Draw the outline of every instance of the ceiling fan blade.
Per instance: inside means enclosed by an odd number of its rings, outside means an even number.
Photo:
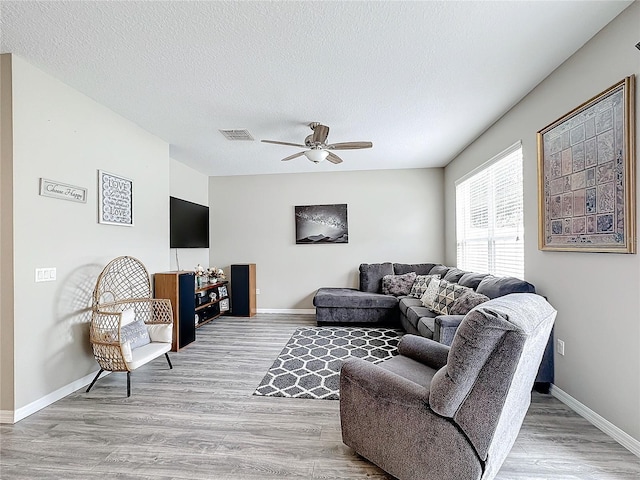
[[[304,155],[304,151],[292,155],[282,159],[282,161],[288,161],[294,159],[303,155]]]
[[[372,148],[373,145],[372,142],[345,142],[341,143],[338,143],[326,146],[327,149],[336,150],[362,149],[368,148]]]
[[[329,126],[318,124],[313,127],[312,143],[324,144],[328,136],[329,132]]]
[[[332,163],[334,164],[338,164],[343,162],[343,160],[332,152],[329,152],[329,155],[327,156],[327,160]]]
[[[306,148],[308,147],[306,145],[290,143],[288,142],[275,141],[267,140],[261,140],[262,142],[267,143],[281,145],[293,146],[297,147]]]

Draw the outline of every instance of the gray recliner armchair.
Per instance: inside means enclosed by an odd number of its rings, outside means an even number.
[[[346,361],[342,367],[340,381],[340,411],[343,442],[361,455],[400,480],[494,479],[514,443],[530,404],[532,387],[557,312],[544,298],[535,294],[512,294],[491,300],[475,308],[465,316],[450,347],[419,336],[405,335],[398,346],[399,355],[377,365],[358,359]]]

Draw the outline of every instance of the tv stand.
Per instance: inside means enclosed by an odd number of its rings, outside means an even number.
[[[196,340],[196,329],[201,326],[212,321],[229,310],[230,300],[227,281],[223,281],[196,286],[196,278],[194,272],[188,271],[159,272],[154,275],[154,297],[169,299],[172,305],[173,313],[173,337],[172,350],[177,351]]]
[[[195,327],[197,328],[217,318],[229,310],[229,303],[228,280],[203,285],[195,289]]]

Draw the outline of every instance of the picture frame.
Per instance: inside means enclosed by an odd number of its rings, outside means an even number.
[[[223,286],[218,287],[218,292],[219,298],[227,297],[228,295],[227,287],[225,285],[221,285]]]
[[[44,178],[40,178],[39,187],[39,195],[81,203],[86,203],[88,190],[86,188],[56,181]]]
[[[98,222],[102,224],[125,226],[134,226],[133,207],[133,201],[134,197],[133,186],[133,180],[101,170],[98,170]]]
[[[347,204],[333,204],[329,205],[311,205],[295,206],[294,211],[296,238],[296,244],[341,244],[348,243],[348,227]]]
[[[230,310],[230,308],[229,299],[227,298],[223,299],[219,302],[220,309],[220,312],[226,312]]]
[[[636,232],[635,209],[636,196],[635,173],[635,76],[628,76],[537,132],[538,168],[538,191],[539,249],[545,251],[597,252],[611,253],[636,253]]]

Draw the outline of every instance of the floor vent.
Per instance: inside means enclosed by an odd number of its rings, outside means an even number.
[[[249,132],[245,129],[229,129],[227,130],[219,130],[228,140],[235,141],[242,141],[240,140],[249,141],[253,141],[254,139]]]

